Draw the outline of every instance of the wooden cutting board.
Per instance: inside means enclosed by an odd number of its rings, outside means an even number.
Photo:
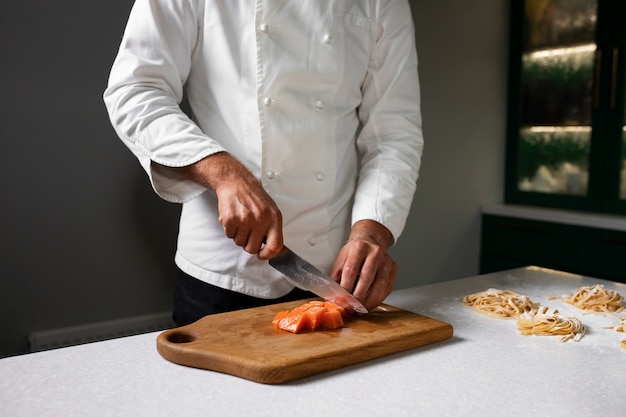
[[[278,311],[291,309],[310,300],[300,300],[285,303],[206,316],[194,323],[162,332],[157,339],[157,350],[166,359],[177,364],[225,373],[266,384],[278,384],[369,360],[446,339],[452,336],[453,329],[450,324],[384,304],[366,315],[347,317],[343,328],[296,334],[275,329],[271,321]]]

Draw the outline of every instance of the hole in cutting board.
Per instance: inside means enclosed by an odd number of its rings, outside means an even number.
[[[167,340],[172,343],[178,344],[187,343],[194,342],[192,341],[196,340],[196,336],[193,334],[181,331],[173,331],[175,332],[171,332],[167,337]]]

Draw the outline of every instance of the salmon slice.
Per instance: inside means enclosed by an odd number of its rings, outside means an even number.
[[[307,331],[314,331],[323,328],[336,329],[344,326],[343,317],[347,316],[347,311],[341,307],[330,302],[313,300],[301,305],[289,311],[281,311],[276,314],[272,322],[274,327],[277,329],[288,331],[294,333],[299,333]]]

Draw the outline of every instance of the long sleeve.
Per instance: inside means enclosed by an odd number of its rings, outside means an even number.
[[[409,4],[403,1],[385,1],[383,9],[379,10],[378,35],[374,49],[370,56],[370,64],[363,88],[363,100],[358,114],[363,127],[356,142],[362,159],[352,216],[353,223],[362,219],[376,220],[386,226],[396,240],[403,230],[413,198],[419,171],[423,146],[420,104],[420,94],[413,24]]]
[[[183,87],[189,75],[193,55],[201,24],[201,8],[204,2],[191,0],[170,1],[166,0],[138,0],[133,6],[118,54],[113,64],[107,88],[104,93],[104,99],[112,124],[120,138],[139,160],[149,177],[156,192],[164,199],[176,202],[186,201],[205,191],[200,185],[176,176],[169,170],[163,169],[153,163],[174,167],[188,165],[223,149],[216,141],[206,135],[178,106],[183,97]]]
[[[422,141],[417,64],[410,11],[407,0],[227,0],[136,0],[103,96],[116,133],[144,167],[156,192],[166,200],[182,203],[176,258],[177,265],[188,274],[217,286],[260,297],[275,297],[285,294],[293,287],[277,272],[227,239],[220,223],[217,196],[200,185],[177,176],[168,167],[189,165],[215,152],[226,151],[238,159],[256,177],[281,210],[285,243],[322,270],[328,271],[350,231],[350,222],[371,218],[387,226],[396,240],[403,229],[413,197],[422,148]],[[189,103],[191,119],[178,107],[185,93]]]

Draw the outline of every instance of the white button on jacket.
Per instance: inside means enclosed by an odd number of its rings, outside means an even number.
[[[176,259],[178,266],[190,275],[219,286],[259,297],[272,298],[284,295],[293,288],[281,275],[225,237],[217,215],[216,194],[150,162],[174,167],[188,165],[218,151],[228,151],[242,161],[259,179],[283,212],[285,243],[323,270],[329,270],[354,221],[371,218],[387,226],[396,240],[403,230],[414,193],[423,145],[416,54],[410,8],[406,0],[319,0],[313,1],[231,0],[220,2],[197,0],[137,0],[133,7],[118,54],[113,65],[104,98],[114,129],[144,167],[157,194],[169,201],[183,203]],[[185,90],[194,117],[190,119],[178,107]],[[309,237],[315,235],[315,245],[310,244]]]

